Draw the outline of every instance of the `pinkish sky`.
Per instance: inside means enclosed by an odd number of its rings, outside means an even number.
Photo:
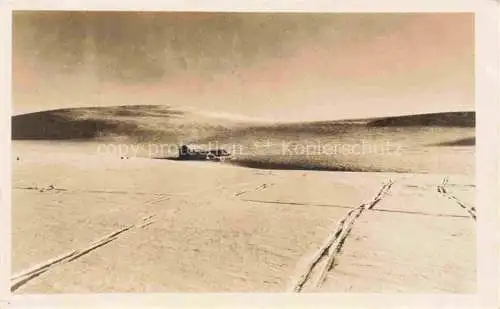
[[[65,107],[96,106],[134,104],[163,104],[198,109],[209,112],[279,120],[317,120],[474,109],[474,22],[472,14],[285,14],[187,13],[131,13],[93,12],[23,13],[14,13],[13,52],[13,109],[15,114]]]

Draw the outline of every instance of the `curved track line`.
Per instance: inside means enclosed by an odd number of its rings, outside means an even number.
[[[10,278],[11,282],[11,292],[15,291],[25,284],[49,270],[49,269],[62,264],[68,263],[80,257],[117,239],[119,235],[132,229],[144,227],[152,223],[155,216],[153,215],[144,218],[137,223],[123,228],[109,234],[91,243],[89,246],[71,251],[60,256],[50,260],[14,275]]]
[[[448,183],[448,177],[444,177],[441,184],[437,186],[437,192],[444,196],[453,201],[462,208],[467,211],[467,212],[473,220],[476,220],[476,210],[474,206],[470,206],[461,201],[456,197],[452,194],[447,191],[446,186]]]
[[[340,251],[351,231],[357,218],[359,218],[366,209],[371,209],[388,193],[394,182],[391,179],[388,183],[384,184],[374,198],[370,201],[352,209],[338,222],[333,234],[329,235],[325,242],[315,254],[307,265],[307,267],[292,286],[291,291],[294,292],[301,292],[311,276],[313,271],[322,259],[326,258],[327,260],[325,265],[321,271],[319,278],[316,282],[316,286],[320,286],[326,277],[327,272],[332,269],[335,258]]]

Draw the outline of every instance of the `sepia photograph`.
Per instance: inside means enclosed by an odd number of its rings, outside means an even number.
[[[476,208],[475,15],[471,13],[409,13],[86,11],[16,11],[12,13],[11,214],[11,260],[10,289],[13,294],[147,293],[422,293],[473,294],[477,292],[476,218],[482,210]]]

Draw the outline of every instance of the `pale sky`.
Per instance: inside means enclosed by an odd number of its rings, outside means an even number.
[[[445,111],[474,110],[474,22],[472,14],[330,14],[144,13],[82,12],[34,13],[17,12],[13,20],[13,109],[15,114],[65,107],[98,106],[134,104],[161,104],[185,107],[215,113],[280,120],[322,120]]]

